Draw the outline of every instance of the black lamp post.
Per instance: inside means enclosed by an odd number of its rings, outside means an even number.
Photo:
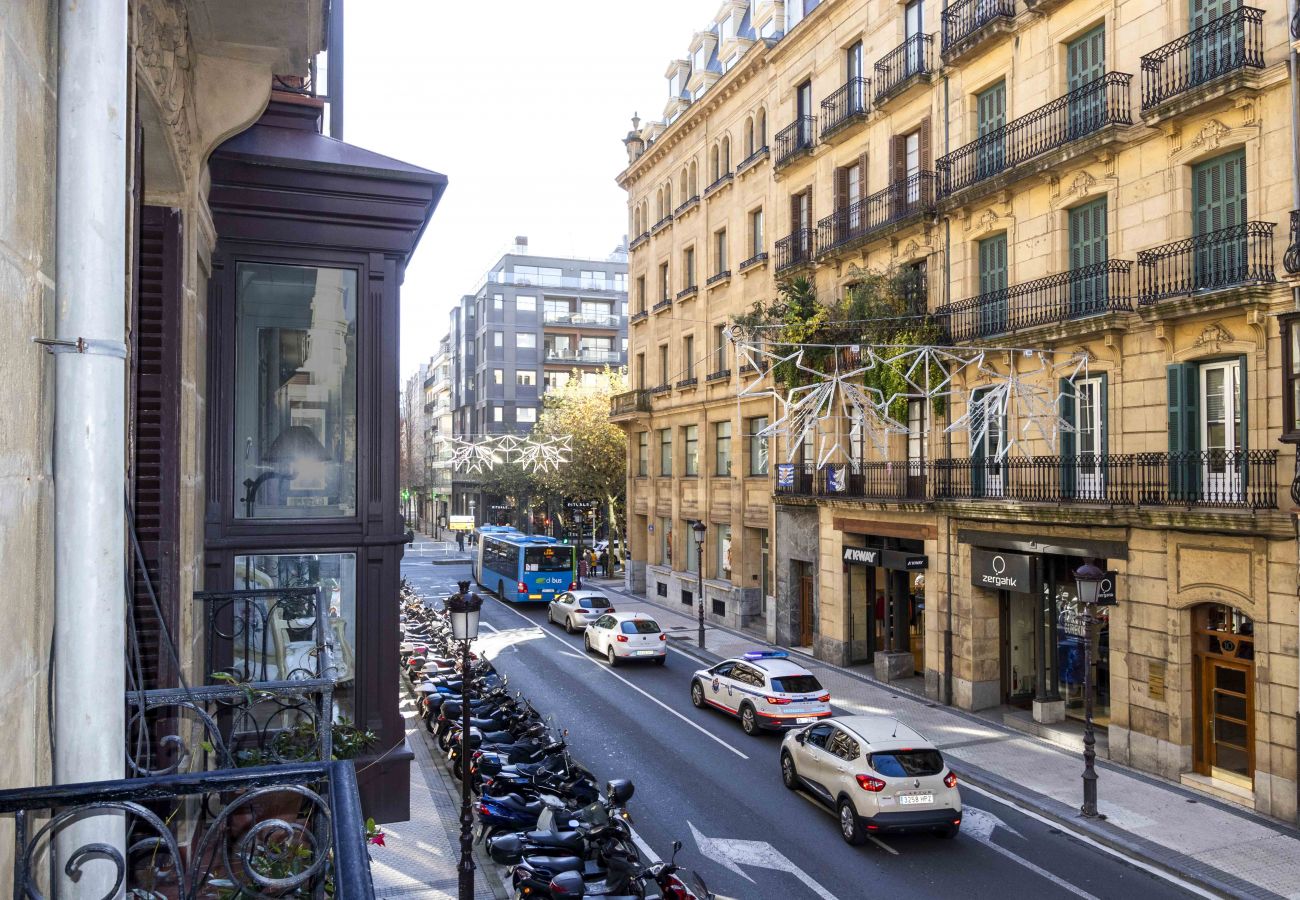
[[[698,624],[698,644],[700,649],[705,649],[704,593],[703,574],[703,547],[707,526],[702,521],[697,520],[692,527],[697,549],[697,572],[698,578],[697,582],[698,594],[697,600]]]
[[[1097,784],[1098,776],[1095,769],[1095,740],[1093,723],[1094,699],[1092,648],[1092,636],[1095,610],[1105,572],[1091,563],[1086,563],[1074,572],[1077,595],[1084,608],[1083,618],[1084,634],[1084,700],[1085,704],[1084,763],[1083,781],[1084,797],[1081,813],[1084,817],[1097,818]]]
[[[474,900],[474,863],[472,853],[473,818],[471,800],[470,765],[470,729],[472,674],[470,660],[470,643],[477,638],[482,597],[469,593],[470,581],[462,581],[458,583],[459,592],[448,599],[446,603],[454,639],[462,643],[462,725],[460,749],[462,801],[461,808],[460,860],[458,865],[459,885],[459,900]]]

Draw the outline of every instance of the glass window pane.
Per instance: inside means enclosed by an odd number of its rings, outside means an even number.
[[[351,270],[240,262],[237,269],[234,483],[232,487],[237,518],[293,518],[354,516],[356,512],[356,377],[357,275]]]

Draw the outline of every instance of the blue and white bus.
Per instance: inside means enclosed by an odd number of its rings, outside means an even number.
[[[542,535],[525,535],[512,527],[484,526],[478,529],[478,546],[474,566],[474,576],[479,585],[496,592],[502,600],[514,602],[549,602],[558,594],[575,588],[574,554],[571,546]]]

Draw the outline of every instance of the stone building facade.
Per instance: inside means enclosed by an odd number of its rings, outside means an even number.
[[[629,356],[634,392],[617,399],[612,415],[627,429],[634,586],[686,603],[694,599],[689,520],[732,529],[730,578],[705,546],[706,612],[843,665],[872,665],[880,678],[921,677],[928,696],[968,709],[1004,707],[1007,720],[1042,734],[1057,734],[1082,713],[1083,647],[1090,643],[1105,750],[1112,758],[1286,819],[1296,817],[1297,645],[1295,528],[1287,489],[1295,473],[1291,319],[1295,189],[1290,23],[1280,7],[1073,0],[940,3],[828,0],[818,3],[726,3],[670,70],[665,117],[627,135],[633,317]],[[712,339],[735,315],[774,298],[779,280],[806,275],[821,298],[841,298],[867,270],[892,273],[951,348],[952,390],[909,402],[895,414],[907,433],[864,434],[879,425],[830,414],[802,441],[781,430],[764,450],[743,436],[781,411],[773,397],[737,396],[757,379]],[[1072,573],[1087,561],[1103,568],[1116,601],[1087,629]],[[721,421],[731,434],[732,477],[714,467]],[[771,461],[751,479],[750,447]]]

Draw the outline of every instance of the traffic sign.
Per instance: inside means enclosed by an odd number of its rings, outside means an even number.
[[[599,507],[599,502],[595,500],[568,500],[564,502],[567,509],[574,510],[593,510]]]

